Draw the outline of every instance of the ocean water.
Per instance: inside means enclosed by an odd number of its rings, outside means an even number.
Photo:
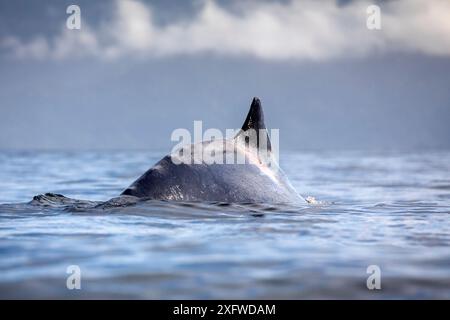
[[[214,298],[295,299],[301,298],[340,299],[344,298],[383,299],[450,298],[450,152],[369,153],[365,152],[304,152],[281,153],[281,165],[300,194],[315,197],[317,203],[294,207],[288,206],[211,203],[174,203],[158,201],[147,201],[125,206],[98,206],[99,202],[113,198],[163,156],[165,152],[0,152],[0,298],[59,298],[70,299],[89,298],[178,299]],[[381,290],[369,290],[367,286],[367,268],[372,265],[379,266]],[[70,265],[79,266],[81,274],[81,289],[69,290],[66,285]]]

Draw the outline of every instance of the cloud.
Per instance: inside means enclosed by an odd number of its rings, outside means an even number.
[[[89,22],[83,20],[82,30],[64,30],[57,36],[50,38],[36,35],[32,40],[26,42],[12,35],[2,41],[3,47],[9,54],[19,58],[50,59],[67,59],[77,57],[94,57],[105,60],[135,57],[161,57],[175,55],[191,55],[201,53],[211,53],[227,56],[251,56],[267,60],[324,60],[342,57],[366,56],[376,52],[417,52],[432,55],[450,56],[450,0],[403,0],[379,3],[381,10],[381,30],[368,30],[366,26],[367,8],[372,2],[356,1],[339,6],[335,1],[294,1],[286,3],[264,2],[247,2],[233,5],[227,8],[220,6],[213,1],[205,1],[192,17],[162,25],[156,24],[152,7],[136,0],[116,1],[113,17],[100,23],[97,28],[90,27]]]

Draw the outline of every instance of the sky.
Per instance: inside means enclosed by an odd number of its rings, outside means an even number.
[[[238,128],[242,125],[253,97],[258,96],[262,101],[267,127],[280,129],[280,150],[354,150],[425,150],[450,148],[450,0],[346,1],[196,1],[78,0],[64,1],[0,0],[0,149],[27,150],[160,149],[169,151],[177,143],[171,140],[171,133],[178,128],[193,130],[193,120],[203,120],[203,128]],[[66,9],[73,3],[81,8],[81,29],[68,30]],[[380,29],[368,29],[367,22],[374,4],[380,9]]]

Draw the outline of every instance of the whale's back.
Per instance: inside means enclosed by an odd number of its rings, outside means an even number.
[[[214,201],[240,203],[293,203],[304,202],[291,185],[287,178],[278,165],[271,149],[271,143],[266,130],[262,108],[259,99],[255,98],[242,128],[236,136],[232,139],[206,141],[186,146],[165,157],[145,173],[121,194],[132,196],[161,200],[194,201]]]
[[[295,203],[303,200],[292,187],[282,170],[270,171],[270,175],[262,171],[260,167],[254,164],[175,164],[170,156],[166,156],[144,174],[121,194],[145,198],[164,200],[187,201],[216,201],[234,203]]]

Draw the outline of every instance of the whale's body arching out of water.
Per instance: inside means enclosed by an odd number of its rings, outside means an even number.
[[[261,104],[259,98],[254,98],[243,126],[239,133],[232,139],[206,141],[182,147],[183,153],[178,151],[166,156],[122,192],[121,196],[133,197],[158,200],[183,201],[212,201],[232,203],[304,203],[305,201],[291,185],[287,177],[278,166],[271,150],[271,146],[266,129]],[[205,148],[209,154],[220,153],[223,157],[223,163],[214,163],[201,161],[194,161],[199,154],[205,154]],[[246,159],[245,163],[230,163],[225,160],[230,156],[234,159]],[[187,153],[192,161],[185,161]]]

